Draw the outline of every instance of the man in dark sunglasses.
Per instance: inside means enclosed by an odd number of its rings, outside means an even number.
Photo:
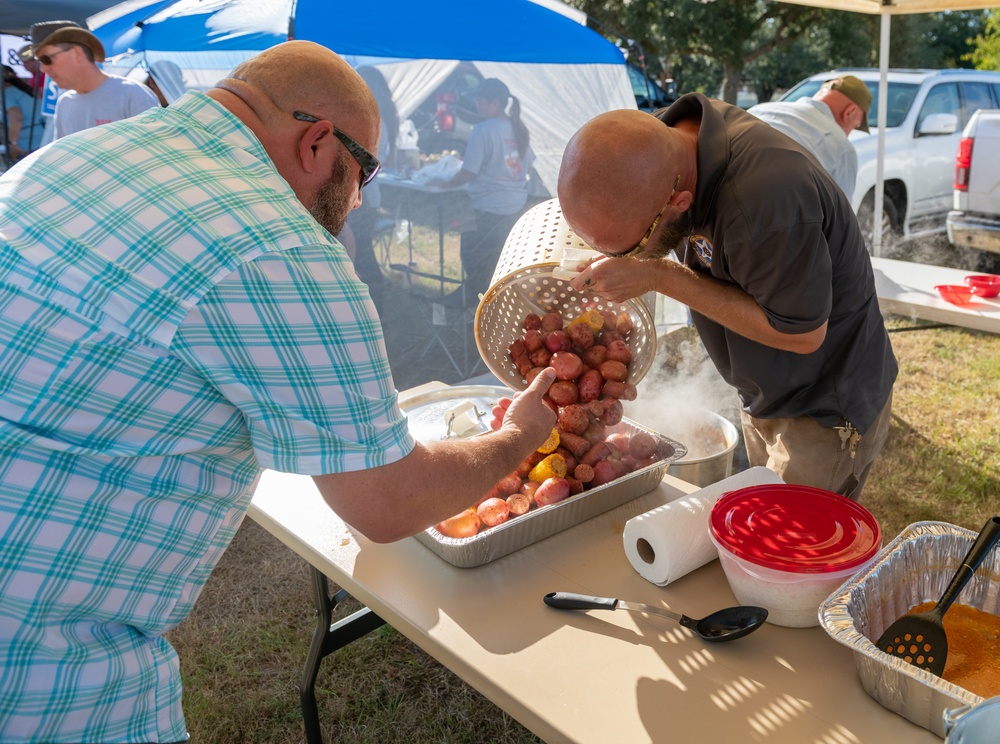
[[[190,90],[170,106],[64,137],[24,159],[0,177],[0,353],[6,382],[0,389],[0,508],[4,564],[0,592],[0,741],[178,742],[186,739],[178,661],[163,633],[183,619],[245,514],[262,467],[312,476],[318,491],[347,524],[377,543],[401,539],[462,512],[532,454],[550,435],[556,416],[541,400],[555,374],[547,370],[509,404],[497,429],[476,437],[421,444],[412,439],[400,410],[377,313],[343,246],[334,238],[349,211],[361,202],[361,185],[375,176],[380,125],[377,103],[362,79],[342,58],[314,43],[297,41],[277,45],[242,64],[207,94]]]
[[[738,391],[749,464],[770,467],[787,482],[809,485],[857,499],[888,432],[896,363],[878,305],[871,262],[851,203],[827,172],[800,145],[739,108],[690,93],[654,115],[636,111],[614,111],[595,118],[574,135],[565,151],[557,189],[565,220],[580,237],[602,255],[585,265],[571,285],[618,302],[655,290],[687,305],[703,343],[722,376]]]
[[[105,50],[99,39],[89,31],[68,20],[35,24],[32,28],[32,45],[25,53],[38,63],[42,72],[53,80],[62,92],[56,104],[54,123],[54,137],[59,138],[80,130],[130,117],[158,105],[157,97],[147,86],[136,81],[105,73],[97,64],[105,60]]]

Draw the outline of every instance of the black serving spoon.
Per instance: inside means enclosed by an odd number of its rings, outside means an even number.
[[[764,623],[768,615],[767,609],[753,606],[736,606],[717,611],[699,620],[664,609],[644,604],[603,597],[597,597],[565,592],[553,592],[544,596],[544,602],[551,607],[558,609],[587,610],[608,610],[623,609],[629,611],[656,615],[668,618],[695,632],[703,641],[720,642],[738,639],[754,631]]]
[[[939,676],[943,673],[948,650],[947,638],[943,624],[943,616],[1000,537],[1000,517],[994,516],[987,521],[936,605],[926,612],[904,615],[891,624],[879,638],[876,645],[880,650]]]

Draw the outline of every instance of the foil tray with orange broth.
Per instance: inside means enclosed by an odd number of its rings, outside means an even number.
[[[976,705],[984,701],[983,697],[879,650],[874,643],[891,623],[921,603],[938,600],[975,539],[975,532],[948,523],[927,521],[910,525],[881,551],[870,568],[849,580],[822,603],[819,609],[820,624],[834,640],[852,649],[862,688],[884,707],[944,738],[943,716],[944,710]],[[993,550],[960,594],[955,602],[995,615],[1000,615],[1000,550]]]
[[[627,419],[623,419],[619,424],[607,427],[608,434],[646,431],[657,440],[657,452],[663,456],[653,463],[602,486],[595,487],[551,505],[533,509],[523,516],[512,517],[498,526],[481,530],[477,535],[466,538],[449,538],[432,528],[417,534],[414,538],[448,563],[463,568],[483,565],[585,521],[645,494],[657,487],[671,463],[685,456],[688,451],[684,445]],[[425,392],[400,400],[400,407],[409,419],[411,432],[421,442],[449,437],[445,414],[457,406],[471,400],[477,410],[483,411],[485,421],[482,431],[487,431],[490,407],[501,397],[513,394],[508,388],[496,386],[454,386]],[[470,495],[471,504],[480,495]]]

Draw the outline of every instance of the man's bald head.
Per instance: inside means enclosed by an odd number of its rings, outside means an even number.
[[[278,116],[290,116],[293,111],[303,111],[318,117],[330,119],[335,125],[365,145],[371,145],[360,131],[356,135],[351,129],[366,126],[378,131],[378,106],[369,88],[359,74],[340,56],[318,44],[305,41],[289,41],[263,51],[239,65],[217,87],[225,89],[233,87],[235,92],[249,88],[262,95],[272,104],[256,111],[265,123]]]
[[[558,179],[558,196],[564,216],[575,232],[590,245],[613,252],[624,251],[642,239],[643,232],[666,202],[675,179],[684,165],[683,144],[671,129],[650,114],[634,110],[618,110],[599,115],[583,126],[571,139],[564,152]]]

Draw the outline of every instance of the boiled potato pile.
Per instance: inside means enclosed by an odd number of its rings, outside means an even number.
[[[662,458],[657,439],[645,431],[609,433],[608,429],[622,422],[622,400],[635,400],[636,387],[627,382],[631,353],[626,338],[632,327],[631,316],[589,309],[567,324],[559,313],[549,313],[541,317],[530,313],[523,321],[523,335],[508,346],[509,355],[519,372],[529,381],[547,366],[556,369],[557,379],[548,390],[547,403],[558,413],[557,425],[547,442],[466,511],[436,525],[438,532],[452,538],[472,537],[483,529],[493,527],[537,508],[556,503],[593,487],[604,485],[626,474],[645,467]]]

